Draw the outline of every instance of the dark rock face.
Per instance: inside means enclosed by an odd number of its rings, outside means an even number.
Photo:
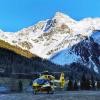
[[[73,48],[75,49],[73,50],[75,52],[75,54],[79,55],[79,56],[81,56],[81,58],[83,58],[84,61],[89,61],[89,57],[91,56],[92,59],[94,58],[94,59],[98,59],[100,55],[100,45],[95,42],[93,40],[85,40],[80,43],[74,46]],[[98,60],[97,60],[98,61]],[[99,63],[99,62],[98,63]]]
[[[72,48],[72,51],[77,55],[81,57],[82,61],[81,63],[86,64],[86,65],[92,67],[90,68],[94,67],[94,66],[98,68],[98,72],[100,72],[100,46],[95,40],[92,36],[87,39],[82,41],[76,45],[75,44]],[[95,71],[96,71],[95,68],[93,68],[94,70]],[[96,32],[92,33],[95,34],[95,33]]]

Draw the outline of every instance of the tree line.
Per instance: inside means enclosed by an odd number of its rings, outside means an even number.
[[[69,91],[73,91],[82,90],[100,90],[100,80],[95,80],[93,76],[91,76],[91,79],[87,78],[85,74],[83,74],[81,78],[81,80],[75,80],[69,79],[67,86],[67,88],[65,88]]]

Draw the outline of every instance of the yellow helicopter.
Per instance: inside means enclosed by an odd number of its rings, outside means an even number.
[[[35,94],[37,94],[39,92],[45,92],[49,94],[50,93],[52,93],[53,95],[55,88],[57,88],[56,82],[57,83],[59,83],[60,88],[64,88],[65,84],[65,82],[64,73],[62,72],[60,76],[60,79],[59,80],[55,79],[56,78],[52,75],[49,75],[47,71],[45,74],[43,74],[38,78],[33,81],[32,85],[34,93]]]

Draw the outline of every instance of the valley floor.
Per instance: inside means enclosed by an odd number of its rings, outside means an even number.
[[[57,92],[53,94],[40,94],[34,95],[31,93],[21,93],[7,94],[0,94],[0,100],[100,100],[100,91],[75,91],[73,92],[69,91],[63,92],[64,91],[60,92]]]

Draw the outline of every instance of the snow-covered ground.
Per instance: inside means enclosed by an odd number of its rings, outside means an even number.
[[[53,94],[42,94],[34,95],[31,93],[21,93],[7,94],[0,94],[0,100],[100,100],[100,91],[75,91],[73,92],[69,91],[71,92],[66,91],[64,92],[63,91]]]

